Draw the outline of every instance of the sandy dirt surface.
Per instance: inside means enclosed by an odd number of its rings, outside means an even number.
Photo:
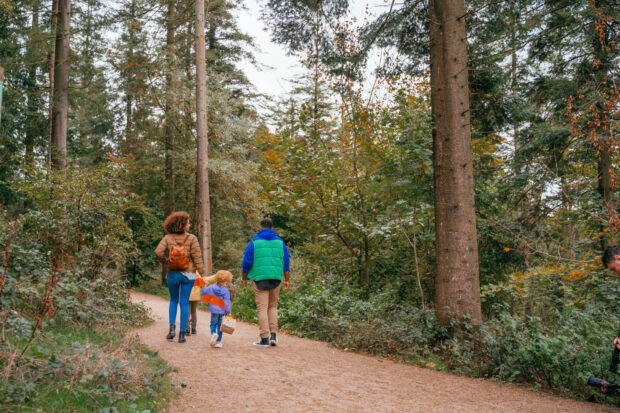
[[[197,335],[188,336],[186,343],[170,342],[165,339],[168,329],[168,301],[156,296],[135,292],[131,295],[133,301],[142,303],[148,307],[155,322],[135,331],[143,343],[179,371],[172,374],[175,382],[182,381],[187,384],[177,399],[170,402],[168,412],[310,412],[603,412],[618,411],[611,407],[565,399],[531,391],[514,385],[500,384],[485,380],[466,378],[377,358],[341,351],[321,342],[280,334],[278,347],[262,348],[251,345],[258,337],[258,326],[246,323],[237,323],[237,329],[233,335],[223,335],[223,348],[217,349],[209,347],[209,312],[198,311]]]

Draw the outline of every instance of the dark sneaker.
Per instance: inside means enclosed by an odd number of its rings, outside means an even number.
[[[191,330],[191,334],[194,335],[198,332],[197,331],[196,328],[192,328]]]
[[[271,346],[277,346],[277,344],[278,342],[276,333],[271,333],[270,339],[269,341]]]
[[[185,335],[188,336],[192,335],[191,334],[191,331],[189,326],[188,326],[185,331]]]
[[[186,342],[185,335],[185,333],[184,332],[180,332],[179,335],[178,341],[179,343],[183,343]]]
[[[261,347],[268,347],[270,346],[269,342],[269,338],[265,337],[267,338],[261,338],[260,341],[254,342],[253,341],[253,345]]]

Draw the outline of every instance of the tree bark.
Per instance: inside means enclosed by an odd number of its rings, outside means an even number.
[[[4,69],[1,65],[0,67],[0,124],[1,126],[2,102],[2,96],[4,84]]]
[[[55,59],[56,37],[58,17],[58,0],[52,0],[52,8],[50,24],[50,33],[51,43],[50,52],[48,60],[49,82],[50,87],[49,92],[48,119],[48,153],[47,160],[48,168],[51,168],[52,162],[53,138],[53,112],[55,95],[54,97],[55,79]]]
[[[602,208],[611,215],[615,214],[613,203],[613,193],[611,172],[612,164],[611,153],[612,147],[611,145],[614,138],[610,126],[606,129],[597,126],[595,131],[599,141],[596,145],[598,152],[597,164],[598,174],[598,191],[602,200]],[[603,94],[598,87],[605,83],[609,83],[608,75],[613,69],[613,64],[608,50],[612,50],[609,45],[610,41],[610,35],[607,25],[603,23],[601,32],[597,30],[595,17],[592,24],[593,44],[595,58],[599,63],[595,70],[594,76],[596,80],[598,93]],[[594,107],[603,120],[612,113],[605,114],[606,110],[605,105],[599,103]],[[600,0],[594,0],[594,10],[599,13],[604,9],[604,2]],[[603,252],[608,244],[608,238],[604,236],[600,240]],[[605,230],[606,224],[601,221],[600,228],[603,234]]]
[[[66,169],[67,141],[68,105],[68,86],[70,66],[69,58],[70,50],[70,22],[71,0],[58,0],[58,18],[55,49],[55,57],[54,80],[55,78],[52,120],[53,137],[51,150],[52,162],[53,169]]]
[[[600,142],[598,146],[599,153],[597,165],[598,167],[598,190],[602,199],[604,210],[613,215],[613,192],[611,178],[611,170],[612,166],[610,149],[608,140],[604,142]],[[601,239],[601,248],[603,252],[608,244],[608,240],[604,235]],[[602,234],[606,224],[602,223],[601,228]]]
[[[452,316],[461,317],[468,314],[474,324],[481,323],[481,314],[476,223],[474,200],[474,186],[471,144],[466,34],[464,17],[466,13],[464,0],[429,0],[431,81],[431,95],[433,126],[436,243],[436,258],[437,264],[435,309],[441,325],[448,325]]]
[[[39,4],[33,5],[33,12],[30,37],[27,51],[29,67],[28,72],[28,111],[26,129],[26,134],[24,142],[26,159],[29,165],[34,165],[34,143],[36,139],[37,132],[37,127],[38,95],[36,77],[37,65],[35,62],[38,57],[36,52],[38,39],[39,25]]]
[[[175,210],[175,187],[174,164],[173,154],[175,137],[174,122],[174,112],[173,74],[175,53],[174,43],[175,39],[175,29],[174,25],[175,13],[175,0],[168,0],[168,7],[166,21],[167,32],[166,45],[166,63],[167,69],[165,77],[166,86],[165,115],[165,195],[165,212],[167,216]]]
[[[195,43],[196,65],[196,127],[197,163],[197,185],[196,202],[199,212],[198,226],[199,238],[203,257],[206,264],[206,271],[212,272],[211,228],[208,169],[208,143],[206,91],[205,33],[204,0],[196,0],[195,7]]]

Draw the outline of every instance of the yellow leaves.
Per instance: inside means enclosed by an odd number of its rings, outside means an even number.
[[[587,274],[586,272],[578,268],[574,268],[572,269],[571,269],[569,274],[563,277],[566,280],[573,281],[577,281],[583,279]]]

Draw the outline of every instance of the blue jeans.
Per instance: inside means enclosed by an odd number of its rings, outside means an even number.
[[[222,334],[221,329],[222,321],[224,317],[224,314],[217,314],[211,313],[211,323],[210,321],[211,334],[217,333],[218,335],[218,340],[216,341],[221,341],[222,339]]]
[[[177,313],[177,308],[180,304],[181,309],[180,320],[180,332],[185,332],[187,325],[189,310],[189,299],[194,282],[194,280],[187,279],[183,274],[177,272],[173,272],[167,274],[167,282],[170,295],[169,314],[169,325],[175,325]]]

